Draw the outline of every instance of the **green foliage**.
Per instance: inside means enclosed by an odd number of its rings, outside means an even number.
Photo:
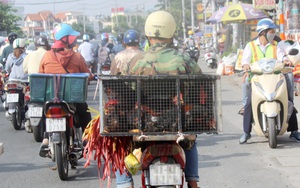
[[[4,3],[0,2],[0,31],[6,31],[7,33],[7,34],[11,32],[15,32],[21,35],[23,34],[20,27],[16,23],[22,19],[20,17],[15,15],[14,13],[18,12],[17,11],[16,9],[13,9],[11,5]]]
[[[78,23],[73,23],[72,26],[73,29],[81,33],[81,36],[86,33],[87,34],[91,35],[90,36],[90,38],[94,38],[95,36],[94,30],[89,26],[86,25],[85,28],[85,33],[84,30],[84,25],[82,23],[76,24]]]
[[[167,0],[169,1],[162,0],[158,0],[158,4],[154,6],[160,10],[165,10],[166,6],[167,7],[167,11],[171,13],[175,19],[177,27],[176,34],[175,32],[175,37],[179,37],[183,38],[183,24],[182,26],[183,21],[182,4],[182,0]],[[186,0],[184,1],[185,11],[185,25],[186,31],[188,31],[187,26],[191,26],[191,4],[190,0]],[[196,18],[196,13],[197,11],[195,10],[197,2],[195,0],[194,5],[194,18]],[[167,2],[167,5],[164,4]]]

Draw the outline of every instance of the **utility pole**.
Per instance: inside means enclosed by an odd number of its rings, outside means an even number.
[[[191,16],[192,30],[194,34],[194,10],[193,1],[195,0],[191,0]]]
[[[186,35],[185,22],[185,0],[182,0],[182,16],[183,22],[182,20],[183,33],[184,41],[186,39]]]

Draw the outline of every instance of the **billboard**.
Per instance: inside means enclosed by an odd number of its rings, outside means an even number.
[[[256,9],[260,9],[269,10],[276,9],[276,0],[253,0],[253,8]]]

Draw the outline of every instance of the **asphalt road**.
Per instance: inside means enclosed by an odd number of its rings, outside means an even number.
[[[242,94],[238,76],[236,75],[222,76],[221,80],[222,94],[222,104],[223,132],[217,135],[209,135],[203,134],[198,136],[199,170],[200,180],[199,184],[201,188],[259,188],[263,187],[282,188],[295,188],[300,186],[300,149],[299,144],[289,140],[288,133],[278,138],[278,149],[270,149],[265,138],[256,136],[254,132],[250,141],[244,145],[240,145],[238,141],[242,131],[242,117],[236,113],[242,106],[241,98]],[[69,177],[68,181],[61,181],[56,170],[50,168],[56,165],[48,158],[41,158],[38,154],[40,143],[35,142],[32,134],[28,133],[24,130],[16,131],[6,119],[4,110],[0,106],[0,142],[4,143],[5,152],[0,157],[0,187],[7,188],[38,188],[42,187],[51,188],[69,187],[76,188],[87,187],[91,188],[106,187],[108,181],[100,181],[95,160],[91,162],[91,166],[83,168],[86,159],[81,159],[76,170],[69,170]],[[96,109],[99,108],[97,97],[94,102],[93,97],[96,83],[93,81],[89,87],[88,98],[88,104]],[[215,74],[216,69],[211,70],[207,68],[201,57],[198,63],[205,73]],[[141,187],[140,178],[140,173],[134,176],[136,188]],[[300,107],[300,101],[296,96],[295,101],[296,107]],[[112,178],[111,187],[116,188],[115,179]]]

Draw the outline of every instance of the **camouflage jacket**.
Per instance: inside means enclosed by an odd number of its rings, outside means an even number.
[[[198,64],[187,55],[184,54],[175,49],[168,47],[168,44],[164,43],[157,43],[151,46],[149,50],[143,53],[136,55],[128,64],[127,70],[127,74],[132,75],[165,75],[192,74],[201,74],[202,72]]]
[[[111,66],[111,74],[114,75],[119,74],[117,73],[126,74],[127,66],[129,61],[136,55],[140,53],[142,53],[142,51],[138,49],[132,49],[128,48],[130,49],[126,49],[118,53],[112,61]]]

